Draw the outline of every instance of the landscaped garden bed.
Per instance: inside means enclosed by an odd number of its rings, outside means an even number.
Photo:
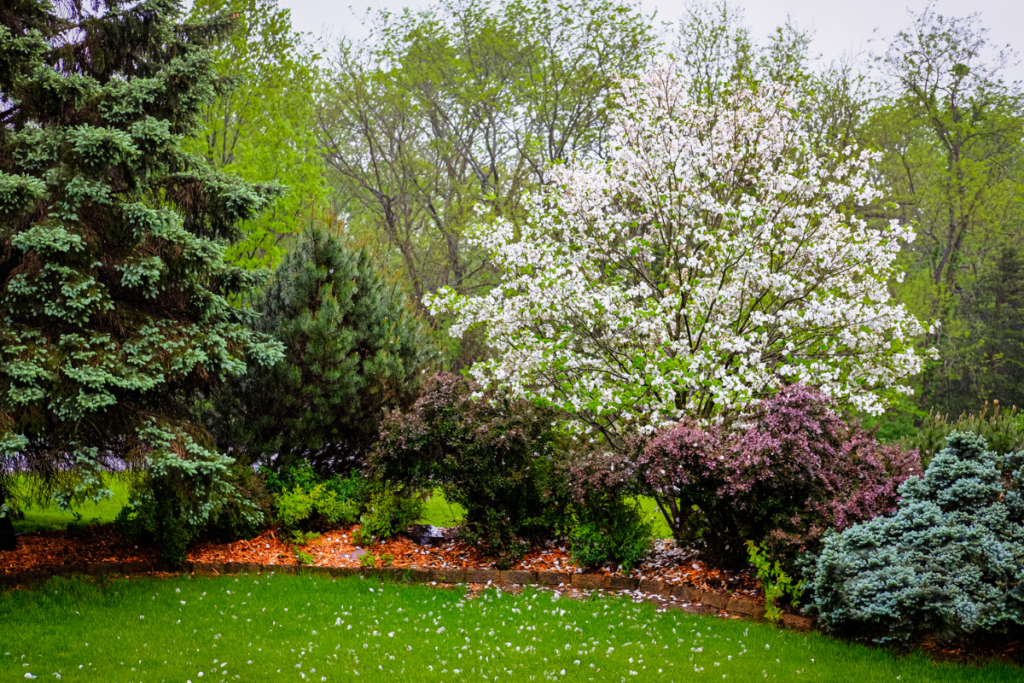
[[[746,572],[730,572],[712,568],[697,560],[682,565],[664,559],[664,553],[671,552],[671,541],[661,541],[646,562],[628,572],[585,571],[575,565],[564,543],[549,543],[546,548],[532,550],[507,570],[495,570],[494,562],[462,541],[452,540],[436,546],[422,546],[401,535],[364,549],[351,541],[355,527],[333,529],[300,548],[313,561],[299,562],[294,542],[286,542],[269,530],[250,540],[201,544],[192,549],[182,567],[171,567],[150,549],[127,545],[110,527],[95,527],[84,533],[48,532],[22,535],[18,550],[3,554],[0,569],[0,585],[24,585],[53,576],[71,576],[77,574],[138,574],[179,571],[215,575],[251,571],[274,572],[351,573],[396,575],[421,582],[540,585],[588,590],[605,589],[636,592],[673,605],[693,606],[693,612],[721,611],[752,618],[764,617],[763,598],[755,577]],[[791,615],[789,622],[807,628],[811,620]]]
[[[879,59],[887,84],[851,70],[808,67],[810,37],[787,22],[766,46],[755,46],[725,3],[687,10],[676,57],[662,53],[653,19],[623,0],[508,1],[442,0],[428,11],[378,15],[374,42],[327,52],[306,44],[276,0],[194,0],[108,0],[90,3],[19,0],[0,20],[0,518],[0,677],[114,681],[305,680],[681,680],[696,677],[801,680],[1008,680],[1017,669],[934,666],[927,658],[1016,662],[1024,630],[1024,416],[998,405],[1022,403],[1024,276],[1014,174],[1024,159],[1019,139],[1024,96],[979,60],[986,40],[972,18],[948,21],[928,7]],[[982,198],[966,212],[948,197]],[[903,186],[926,168],[920,191]]]

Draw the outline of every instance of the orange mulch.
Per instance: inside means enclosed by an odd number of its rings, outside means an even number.
[[[43,532],[18,536],[18,547],[12,551],[0,551],[0,574],[16,573],[40,567],[47,567],[80,562],[96,563],[101,562],[119,563],[137,561],[151,561],[158,558],[158,553],[148,547],[125,544],[110,525],[91,528],[80,535],[70,536],[65,532]]]
[[[159,559],[154,549],[124,543],[110,526],[91,527],[84,535],[68,536],[67,532],[45,532],[20,536],[18,549],[0,553],[0,574],[76,562],[124,562]],[[405,537],[397,537],[363,549],[377,557],[376,566],[384,566],[383,556],[392,555],[390,566],[401,568],[440,569],[494,569],[494,561],[463,541],[451,540],[436,546],[422,546]],[[708,567],[700,561],[689,561],[679,564],[659,560],[656,552],[650,561],[635,569],[629,576],[643,580],[659,580],[677,584],[690,584],[706,590],[730,590],[760,602],[757,578],[745,573],[732,573]],[[300,565],[294,541],[280,538],[275,530],[267,530],[254,539],[230,542],[202,541],[189,551],[188,560],[196,562],[228,562],[291,565]],[[362,566],[356,554],[360,549],[353,541],[354,526],[333,529],[298,549],[314,558],[313,566],[349,567]],[[581,571],[571,559],[566,543],[550,543],[548,547],[532,550],[510,568],[516,570],[576,573]],[[671,542],[659,541],[658,549],[666,549]],[[598,572],[607,575],[615,573],[605,569]]]

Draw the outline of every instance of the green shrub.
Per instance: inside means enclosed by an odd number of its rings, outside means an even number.
[[[354,471],[347,477],[337,475],[322,477],[316,473],[309,462],[301,462],[278,471],[261,468],[261,473],[267,490],[272,493],[277,522],[287,531],[303,529],[323,529],[340,523],[353,524],[368,501],[369,491],[367,480]]]
[[[233,464],[225,474],[218,473],[204,476],[194,470],[188,478],[153,470],[133,488],[128,503],[117,516],[114,525],[123,537],[133,543],[155,543],[161,546],[162,557],[175,567],[186,559],[188,547],[208,525],[232,539],[255,536],[266,520],[258,496],[255,502],[248,497],[246,486],[251,486],[241,465]],[[243,482],[243,488],[236,488],[232,482]]]
[[[285,256],[251,306],[260,316],[256,329],[275,338],[285,346],[285,360],[271,367],[255,368],[214,395],[203,416],[221,446],[243,455],[251,462],[273,462],[277,469],[306,459],[315,463],[319,471],[346,471],[359,462],[376,439],[384,410],[407,407],[415,398],[424,367],[436,357],[436,343],[407,306],[400,284],[385,282],[366,249],[351,250],[335,238],[317,229],[304,232],[294,249]]]
[[[569,497],[557,464],[561,453],[553,425],[557,414],[526,401],[515,401],[494,392],[474,399],[475,386],[458,376],[443,373],[426,381],[419,398],[408,412],[393,411],[384,421],[379,442],[369,456],[370,467],[376,479],[403,483],[415,490],[430,490],[440,486],[447,500],[460,505],[467,511],[459,536],[497,559],[499,567],[506,567],[525,553],[532,544],[548,539],[569,526]]]
[[[1008,410],[1000,408],[998,401],[991,404],[987,403],[979,414],[963,414],[954,421],[934,410],[921,420],[920,426],[915,433],[902,439],[905,446],[918,450],[921,456],[922,463],[926,466],[936,454],[946,446],[947,436],[954,432],[971,433],[978,435],[985,439],[991,449],[999,454],[1014,452],[1024,449],[1024,416],[1014,407]]]
[[[255,538],[273,516],[273,499],[265,486],[263,477],[250,467],[236,463],[230,467],[225,481],[235,489],[225,500],[223,506],[213,515],[207,525],[204,533],[215,538],[230,541]],[[253,514],[254,508],[260,514]]]
[[[365,545],[369,545],[377,541],[388,539],[405,530],[418,521],[422,515],[424,504],[424,497],[401,484],[387,483],[377,486],[366,508],[366,513],[360,517],[360,525],[354,535],[356,542]]]
[[[653,525],[645,520],[639,504],[619,498],[602,505],[578,506],[576,521],[569,533],[571,556],[576,563],[583,567],[597,567],[612,563],[619,565],[621,571],[628,572],[642,561],[649,553],[653,542]]]
[[[370,482],[353,469],[346,478],[337,473],[326,477],[318,474],[309,462],[300,462],[293,465],[289,465],[277,470],[261,467],[260,473],[267,491],[275,495],[297,486],[307,491],[322,483],[327,490],[334,492],[340,501],[353,500],[363,505],[369,500],[370,490]]]
[[[277,510],[277,521],[285,530],[293,530],[302,527],[313,527],[318,528],[342,523],[349,524],[354,523],[357,517],[359,508],[358,503],[352,500],[340,500],[335,491],[328,489],[326,483],[320,483],[307,490],[298,485],[277,495],[274,499]]]
[[[788,596],[792,607],[797,607],[805,590],[806,580],[800,580],[794,583],[792,578],[784,570],[778,561],[772,562],[769,558],[765,548],[749,540],[746,544],[751,565],[755,567],[764,593],[766,605],[765,616],[770,622],[779,622],[783,617],[783,610],[775,602]]]
[[[882,642],[907,638],[916,632],[935,633],[941,636],[978,636],[1024,626],[1024,453],[999,455],[987,449],[983,436],[955,431],[947,437],[947,446],[935,456],[922,477],[911,478],[900,487],[901,499],[894,514],[873,519],[826,538],[820,555],[808,571],[813,606],[825,627]]]

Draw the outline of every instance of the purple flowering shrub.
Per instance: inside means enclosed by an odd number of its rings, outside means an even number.
[[[800,552],[817,549],[824,533],[890,512],[896,507],[898,485],[921,470],[917,451],[905,451],[894,445],[879,445],[871,432],[847,423],[834,412],[828,396],[814,389],[797,384],[758,404],[748,413],[708,427],[685,421],[651,439],[638,457],[636,474],[654,497],[678,540],[697,543],[708,560],[722,567],[744,567],[747,563],[746,540],[766,544],[771,557],[791,569]]]

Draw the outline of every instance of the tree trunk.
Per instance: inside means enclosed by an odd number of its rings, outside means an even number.
[[[7,551],[14,550],[17,544],[12,521],[12,513],[8,510],[7,514],[0,518],[0,551]],[[0,487],[0,507],[6,502],[5,492]]]

